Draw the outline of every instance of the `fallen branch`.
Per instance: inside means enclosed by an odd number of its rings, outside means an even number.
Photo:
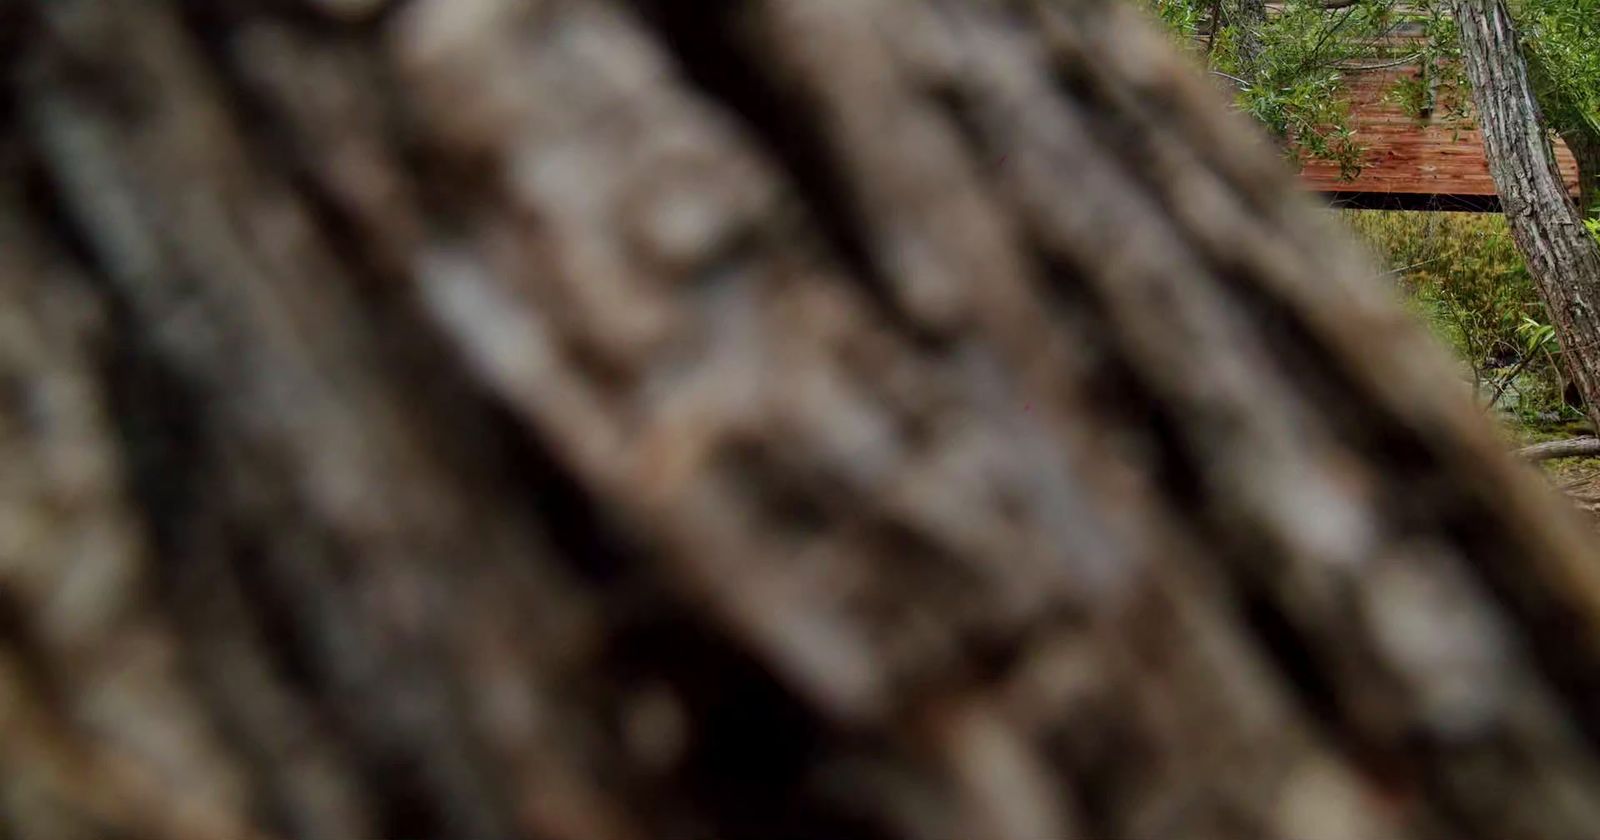
[[[1522,448],[1516,451],[1517,455],[1526,460],[1534,462],[1563,457],[1588,456],[1600,456],[1600,438],[1592,437],[1583,437],[1571,439],[1545,442]]]
[[[1493,410],[1505,392],[1513,383],[1517,377],[1537,355],[1531,352],[1526,354],[1510,372],[1500,380],[1485,409],[1486,411]]]
[[[1332,65],[1337,69],[1350,72],[1358,72],[1380,70],[1411,63],[1421,58],[1425,53],[1417,52],[1404,57],[1374,64],[1352,64],[1336,63]]]
[[[1247,91],[1251,89],[1251,83],[1245,79],[1221,71],[1213,70],[1209,71],[1214,75],[1222,77],[1233,81],[1241,87],[1241,90]]]

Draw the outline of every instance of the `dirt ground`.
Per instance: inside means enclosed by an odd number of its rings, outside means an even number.
[[[1579,508],[1590,514],[1598,530],[1600,530],[1600,458],[1583,458],[1579,459],[1556,459],[1540,466],[1556,487],[1572,498]]]

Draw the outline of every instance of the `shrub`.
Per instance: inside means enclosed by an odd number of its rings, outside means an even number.
[[[1583,416],[1562,400],[1562,380],[1555,361],[1559,351],[1547,315],[1503,217],[1495,214],[1395,211],[1340,211],[1342,218],[1360,235],[1432,330],[1453,347],[1484,401],[1526,430],[1548,428]]]

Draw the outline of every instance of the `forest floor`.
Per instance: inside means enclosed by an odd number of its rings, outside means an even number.
[[[1596,519],[1596,527],[1600,529],[1600,459],[1585,459],[1586,465],[1564,471],[1566,478],[1558,478],[1556,473],[1547,469],[1547,473],[1551,475],[1553,483],[1581,509]]]
[[[1600,457],[1561,458],[1544,461],[1538,465],[1554,486],[1572,499],[1578,507],[1596,520],[1596,527],[1600,529]],[[1565,439],[1590,433],[1587,428],[1576,430],[1565,427],[1554,429],[1516,424],[1507,424],[1514,445],[1520,447],[1548,441]]]

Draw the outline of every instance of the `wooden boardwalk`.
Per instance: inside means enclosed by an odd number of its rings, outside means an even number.
[[[1363,172],[1353,181],[1340,181],[1338,166],[1324,162],[1306,164],[1300,176],[1303,184],[1341,206],[1373,208],[1498,211],[1499,203],[1484,155],[1481,137],[1468,119],[1458,128],[1438,112],[1430,118],[1415,118],[1389,94],[1397,83],[1416,73],[1415,65],[1381,70],[1347,74],[1345,87],[1352,103],[1352,124],[1358,142],[1366,148]],[[1563,144],[1557,141],[1558,166],[1571,191],[1576,195],[1577,165]]]

